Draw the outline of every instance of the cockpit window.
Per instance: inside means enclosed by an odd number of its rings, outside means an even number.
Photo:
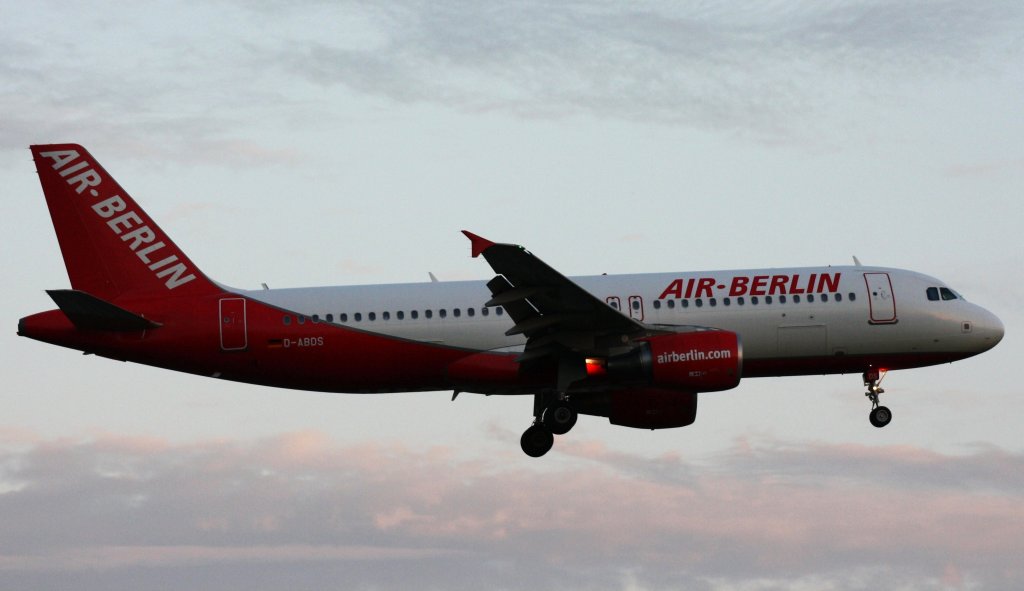
[[[939,301],[940,299],[944,301],[960,299],[960,296],[952,290],[946,287],[929,287],[926,291],[927,297],[929,301]]]

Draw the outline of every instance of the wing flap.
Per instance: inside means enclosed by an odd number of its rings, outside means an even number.
[[[527,288],[511,288],[506,291],[494,296],[483,305],[487,307],[492,307],[505,305],[518,300],[524,300],[537,295],[543,292],[545,288],[541,287],[531,287]]]
[[[537,316],[538,312],[527,300],[520,298],[511,298],[505,303],[499,305],[506,311],[516,324],[528,321],[529,319]],[[513,287],[504,276],[498,275],[488,282],[487,286],[494,297],[499,297],[504,294],[514,291]]]

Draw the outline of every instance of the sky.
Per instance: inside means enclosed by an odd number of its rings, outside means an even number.
[[[0,3],[0,264],[9,329],[0,340],[0,589],[480,589],[661,590],[1018,589],[1024,586],[1024,393],[1012,369],[1021,360],[1024,148],[1024,5],[1015,1],[772,1],[746,7],[724,2],[548,3],[258,1]],[[459,230],[520,244],[567,275],[846,264],[852,259],[934,275],[1003,319],[1007,337],[989,353],[950,365],[890,373],[884,384],[894,422],[882,431],[870,427],[859,375],[747,380],[733,391],[702,395],[695,425],[656,433],[615,427],[587,416],[540,461],[521,454],[517,438],[530,421],[530,399],[427,393],[374,396],[310,393],[235,384],[98,359],[14,336],[17,318],[54,307],[43,290],[69,286],[30,156],[30,143],[82,143],[210,277],[241,288],[355,284],[491,278]]]

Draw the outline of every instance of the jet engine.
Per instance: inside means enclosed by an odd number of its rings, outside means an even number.
[[[742,349],[737,333],[721,330],[708,330],[655,336],[644,339],[641,345],[626,353],[608,358],[605,364],[606,375],[611,379],[625,383],[635,383],[667,389],[694,392],[705,392],[726,390],[736,387],[740,381],[742,368]]]

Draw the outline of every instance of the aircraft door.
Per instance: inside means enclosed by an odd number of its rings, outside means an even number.
[[[895,299],[890,278],[888,273],[863,273],[868,293],[870,312],[870,324],[889,324],[897,322],[897,317]]]
[[[621,306],[621,299],[617,296],[610,296],[606,298],[606,303],[610,306],[616,310],[622,311]]]
[[[219,303],[220,344],[223,351],[235,351],[247,349],[246,302],[245,298],[222,298]]]

